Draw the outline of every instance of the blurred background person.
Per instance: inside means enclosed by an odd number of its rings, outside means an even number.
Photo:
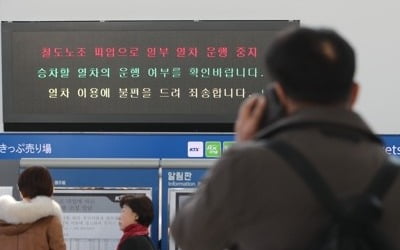
[[[22,199],[21,201],[16,201],[12,196],[8,195],[0,196],[0,250],[65,250],[66,246],[64,241],[62,225],[62,210],[58,203],[51,198],[53,191],[53,183],[52,178],[49,172],[45,167],[38,166],[34,166],[28,168],[20,174],[18,181],[18,186]]]
[[[285,147],[282,156],[272,149],[271,145],[288,145],[300,153],[314,166],[315,170],[327,184],[340,201],[363,194],[374,176],[386,160],[388,156],[379,137],[372,131],[367,123],[353,108],[359,92],[359,86],[354,79],[356,60],[354,49],[341,35],[330,29],[315,29],[303,27],[284,31],[273,40],[267,50],[265,65],[273,80],[270,86],[273,88],[276,98],[253,95],[244,101],[239,110],[235,126],[237,143],[224,153],[209,172],[194,195],[182,206],[172,222],[171,233],[180,248],[186,250],[219,250],[227,248],[241,250],[269,249],[273,250],[322,249],[309,247],[318,240],[318,236],[337,221],[332,219],[333,215],[316,197],[305,181],[285,159],[294,159],[292,152]],[[395,249],[400,249],[400,200],[398,196],[400,189],[400,178],[396,178],[383,203],[384,211],[380,220],[373,219],[377,228],[384,236],[393,241]],[[280,106],[284,112],[277,112]],[[267,118],[273,122],[263,122]]]

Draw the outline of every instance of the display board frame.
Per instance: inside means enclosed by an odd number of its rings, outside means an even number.
[[[180,20],[159,20],[155,21],[49,21],[27,22],[2,22],[3,108],[4,131],[89,131],[172,132],[232,132],[238,106],[243,99],[256,92],[261,92],[270,81],[263,65],[263,52],[275,34],[290,26],[299,26],[299,21],[279,20],[210,20],[202,21]],[[147,49],[147,57],[149,48],[163,43],[171,45],[170,53],[182,43],[182,48],[204,50],[204,57],[209,57],[209,49],[237,49],[242,45],[251,52],[251,48],[258,49],[257,62],[253,63],[250,55],[249,62],[243,63],[245,59],[225,54],[209,58],[177,59],[177,55],[169,61],[163,62],[164,58],[136,58],[140,67],[132,68],[122,61],[109,65],[110,58],[99,58],[100,55],[86,56],[84,61],[76,63],[73,57],[79,54],[79,46],[96,51],[103,45],[106,50],[114,41],[115,49],[122,48],[132,36],[133,44],[141,42],[150,46],[138,49]],[[127,69],[144,69],[147,75],[136,79],[121,79],[121,70],[127,65]],[[121,93],[124,89],[141,92],[140,101],[121,101]],[[149,79],[150,69],[161,71],[166,68],[171,70],[169,79]],[[100,70],[100,75],[88,80],[90,74],[83,76],[81,70]],[[151,103],[144,99],[144,89],[155,90]],[[119,78],[107,79],[107,73],[101,78],[101,70],[108,70],[108,78],[119,74]],[[183,70],[178,74],[183,77],[177,80],[173,75],[173,69]],[[217,75],[210,74],[203,76],[202,70],[215,71]],[[234,71],[232,78],[225,73],[227,69]],[[196,101],[189,92],[196,89]],[[245,89],[244,85],[249,86],[257,82],[256,87]],[[114,84],[126,81],[117,88],[113,89]],[[174,99],[173,92],[179,94],[180,100]],[[192,71],[197,69],[199,73],[195,78]],[[54,56],[44,55],[46,50]],[[46,58],[41,62],[38,54]],[[203,47],[213,43],[215,47]],[[113,60],[123,60],[116,56]],[[68,92],[69,100],[64,99]],[[141,38],[133,37],[137,33]],[[199,44],[195,44],[195,39],[199,40]],[[248,44],[246,38],[253,42]],[[136,84],[134,88],[126,87]],[[58,72],[55,78],[54,71]]]

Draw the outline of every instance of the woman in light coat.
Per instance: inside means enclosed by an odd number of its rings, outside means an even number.
[[[18,186],[23,200],[17,202],[12,196],[6,195],[0,196],[0,246],[1,250],[65,250],[66,247],[63,236],[62,223],[62,212],[58,203],[54,201],[51,197],[53,193],[53,184],[51,176],[48,170],[44,167],[34,166],[26,169],[20,176],[18,180]]]

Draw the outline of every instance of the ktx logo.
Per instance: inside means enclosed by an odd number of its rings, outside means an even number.
[[[189,141],[188,144],[187,153],[188,151],[188,157],[203,157],[204,155],[204,143],[201,141]]]

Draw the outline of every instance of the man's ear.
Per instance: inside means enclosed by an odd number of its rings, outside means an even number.
[[[279,82],[276,82],[274,86],[277,96],[279,100],[286,110],[287,111],[289,111],[289,100],[282,86]]]
[[[359,94],[360,88],[359,84],[355,82],[353,82],[350,90],[349,103],[349,108],[352,108],[354,106]]]

